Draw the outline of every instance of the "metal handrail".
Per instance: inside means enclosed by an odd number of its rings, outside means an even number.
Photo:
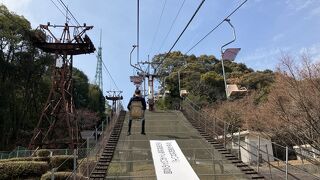
[[[257,155],[257,151],[260,154],[266,154],[268,158],[268,161],[263,158],[262,157],[262,161],[267,163],[270,169],[272,165],[272,167],[284,173],[286,180],[289,176],[295,179],[300,179],[292,173],[290,173],[288,167],[292,167],[295,169],[312,176],[313,178],[320,179],[320,177],[313,174],[305,170],[300,168],[293,165],[288,162],[288,154],[289,148],[285,146],[286,150],[286,162],[272,155],[260,148],[260,142],[258,147],[251,144],[240,139],[240,127],[239,130],[239,135],[238,142],[234,142],[234,132],[229,132],[228,128],[232,129],[236,127],[235,125],[224,121],[220,119],[213,116],[208,115],[208,117],[206,112],[201,110],[200,106],[193,103],[190,99],[186,98],[182,105],[188,108],[184,108],[184,109],[187,116],[192,119],[195,123],[199,123],[199,126],[202,126],[206,133],[211,134],[216,137],[214,139],[223,141],[225,148],[228,141],[229,144],[230,141],[239,147],[239,153],[241,148],[254,156],[257,158],[261,157]],[[271,157],[277,161],[282,162],[285,166],[285,170],[276,166],[269,162],[269,157]],[[255,150],[251,151],[242,145],[240,143],[245,143]],[[257,171],[259,171],[259,163],[257,159],[258,166],[257,167]],[[290,150],[295,152],[298,154],[295,150],[290,148]],[[224,131],[221,133],[217,132],[217,130]],[[225,124],[229,124],[227,129]],[[270,175],[272,175],[271,170],[270,171]],[[277,144],[273,142],[271,144]],[[215,122],[211,119],[213,118]],[[285,147],[280,145],[278,146]],[[223,124],[222,126],[221,121]],[[221,122],[219,123],[216,122]]]

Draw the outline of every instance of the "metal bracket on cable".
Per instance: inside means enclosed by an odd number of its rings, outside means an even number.
[[[234,36],[233,40],[232,40],[229,42],[225,44],[221,47],[221,60],[223,75],[225,90],[226,96],[228,99],[227,86],[225,71],[224,66],[224,61],[223,54],[224,56],[223,48],[228,45],[232,43],[236,40],[236,35],[234,26],[231,24],[230,19],[226,18],[224,21],[228,22],[228,23],[231,27],[233,30],[233,36]]]
[[[145,71],[141,68],[140,63],[138,68],[136,65],[132,64],[132,60],[131,56],[135,48],[139,46],[138,45],[134,45],[132,46],[133,48],[130,53],[130,65],[134,68],[142,72],[143,73],[145,73]]]
[[[228,19],[223,20],[225,21],[230,25],[233,30],[233,33],[234,39],[229,42],[225,44],[221,47],[221,54],[223,54],[223,48],[228,45],[229,45],[235,41],[236,39],[236,34],[234,26],[231,24],[230,19],[226,18]]]

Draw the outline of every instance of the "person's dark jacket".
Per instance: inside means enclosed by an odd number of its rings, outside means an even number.
[[[127,107],[130,111],[130,108],[132,101],[141,101],[143,108],[143,110],[146,110],[146,103],[144,98],[140,96],[133,96],[130,100],[127,106]]]

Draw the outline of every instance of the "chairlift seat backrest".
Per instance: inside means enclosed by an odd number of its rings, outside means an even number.
[[[130,107],[130,118],[133,119],[142,119],[144,116],[144,112],[143,108],[142,103],[141,101],[132,101]]]

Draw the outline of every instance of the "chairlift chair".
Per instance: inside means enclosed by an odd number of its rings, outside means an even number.
[[[180,91],[180,97],[184,98],[185,97],[188,95],[188,91],[183,89],[181,90]]]
[[[248,90],[244,87],[238,88],[239,87],[235,84],[228,84],[226,90],[227,97],[229,100],[229,98],[233,99],[235,98],[242,97],[246,94]]]

